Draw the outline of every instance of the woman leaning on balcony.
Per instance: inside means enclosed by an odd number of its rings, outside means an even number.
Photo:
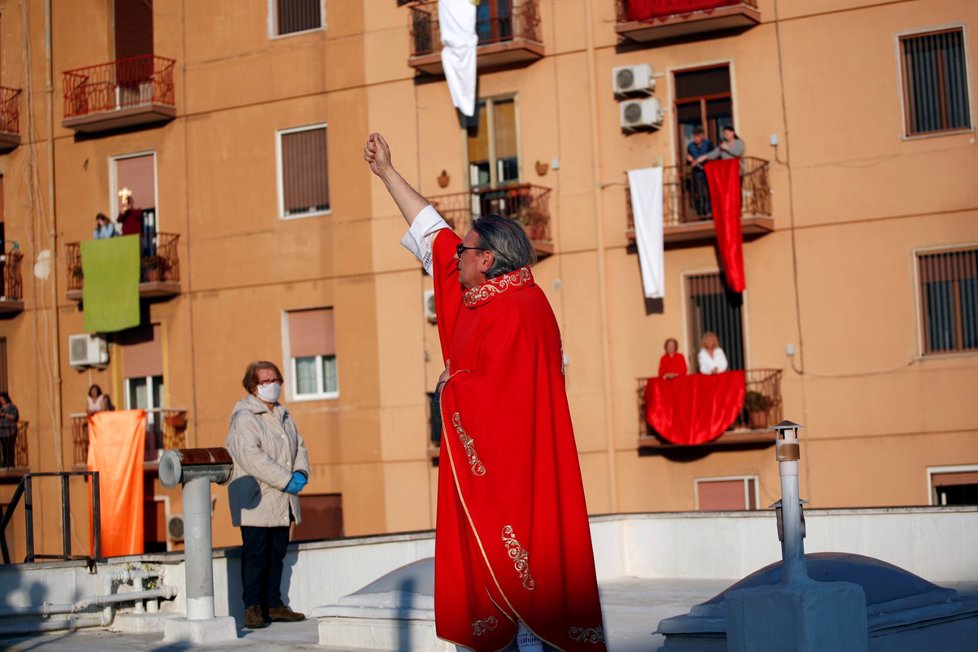
[[[659,379],[669,380],[681,376],[687,376],[687,365],[684,355],[678,352],[678,341],[674,338],[668,338],[665,342],[664,346],[665,352],[660,359],[658,374]]]
[[[708,331],[703,334],[701,341],[701,348],[698,354],[698,362],[699,372],[703,374],[714,374],[726,372],[728,369],[728,361],[722,348],[720,347],[717,335],[712,332]]]

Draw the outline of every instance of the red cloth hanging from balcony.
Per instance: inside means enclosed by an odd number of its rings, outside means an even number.
[[[663,19],[677,15],[687,15],[696,11],[709,11],[719,7],[735,4],[739,4],[740,0],[626,0],[626,14],[629,21],[650,21],[654,19]]]
[[[735,292],[743,292],[745,285],[741,220],[741,199],[740,158],[710,161],[704,165],[708,182],[718,247],[728,287]]]
[[[745,371],[731,371],[712,375],[697,374],[682,376],[669,380],[654,378],[648,380],[645,393],[647,423],[662,437],[675,445],[695,445],[707,443],[717,438],[733,424],[742,409],[745,393]]]

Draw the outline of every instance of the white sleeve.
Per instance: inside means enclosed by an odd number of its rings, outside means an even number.
[[[442,229],[451,228],[448,224],[431,205],[427,205],[415,217],[411,226],[402,238],[401,243],[405,248],[418,258],[427,273],[432,275],[432,245],[437,232]]]
[[[713,362],[709,355],[705,349],[701,349],[698,354],[698,371],[702,374],[710,374],[713,369]]]
[[[715,360],[715,365],[717,369],[720,373],[728,371],[728,362],[724,352],[721,348],[717,347],[714,352]]]

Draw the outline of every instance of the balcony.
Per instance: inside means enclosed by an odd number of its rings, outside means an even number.
[[[670,39],[680,39],[725,31],[749,28],[760,23],[760,14],[757,8],[757,0],[617,0],[616,32],[628,40],[645,43]]]
[[[553,254],[554,250],[550,227],[549,201],[551,189],[529,184],[517,184],[494,188],[481,188],[466,192],[429,197],[428,200],[462,238],[470,230],[473,216],[495,213],[516,221],[522,225],[539,258]]]
[[[83,133],[93,133],[170,121],[176,116],[173,74],[175,66],[174,60],[152,55],[145,55],[63,72],[64,112],[63,126]]]
[[[7,314],[17,314],[23,311],[24,307],[23,298],[23,288],[21,266],[23,255],[19,250],[18,245],[14,243],[3,243],[3,253],[0,259],[0,289],[2,289],[2,296],[0,296],[0,315]]]
[[[774,444],[774,435],[768,430],[782,420],[782,409],[781,384],[782,371],[777,369],[749,369],[744,372],[746,376],[746,393],[749,400],[753,391],[754,402],[768,404],[769,409],[749,411],[746,407],[741,411],[736,420],[724,434],[711,442],[697,446],[696,449],[715,449],[766,446]],[[681,449],[692,448],[672,444],[657,436],[646,420],[645,389],[649,378],[638,378],[637,397],[639,420],[638,447],[640,451],[656,449]]]
[[[164,298],[178,295],[181,291],[179,261],[177,246],[179,235],[168,233],[156,233],[153,249],[157,253],[141,256],[141,270],[139,282],[140,298]],[[84,277],[82,267],[80,242],[66,243],[67,295],[68,300],[82,301]]]
[[[477,10],[476,31],[479,38],[476,60],[478,71],[529,63],[544,57],[538,6],[539,0],[514,0],[504,1],[482,2]],[[432,75],[443,75],[437,1],[427,0],[411,7],[411,26],[412,52],[408,62],[415,70]]]
[[[19,98],[22,90],[4,87],[0,87],[0,153],[5,153],[11,151],[19,146],[21,141],[19,130]]]
[[[156,464],[165,449],[185,448],[187,444],[186,434],[188,425],[187,410],[178,408],[156,408],[145,410],[147,414],[146,438],[144,462]],[[87,413],[71,413],[70,416],[72,424],[72,437],[74,453],[74,465],[83,467],[87,466],[89,439]]]
[[[666,246],[671,244],[711,240],[715,238],[714,224],[709,213],[708,190],[696,186],[690,168],[674,166],[663,167],[663,241]],[[745,238],[758,237],[774,230],[774,223],[771,213],[770,187],[768,177],[769,162],[755,157],[743,157],[742,162],[741,185],[741,219],[742,233]],[[626,188],[627,216],[626,236],[630,244],[635,242],[634,218],[629,195]]]
[[[28,442],[28,430],[29,422],[23,421],[17,421],[15,434],[12,441],[2,435],[4,431],[0,431],[0,482],[9,479],[18,479],[29,471]]]

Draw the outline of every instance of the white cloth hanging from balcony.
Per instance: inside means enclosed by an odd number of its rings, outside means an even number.
[[[441,56],[444,72],[454,106],[467,117],[474,116],[476,85],[476,50],[478,43],[478,37],[476,33],[476,3],[471,0],[438,0],[439,26],[443,47]]]
[[[654,167],[628,171],[628,177],[637,249],[645,298],[664,298],[663,202],[663,167]]]

